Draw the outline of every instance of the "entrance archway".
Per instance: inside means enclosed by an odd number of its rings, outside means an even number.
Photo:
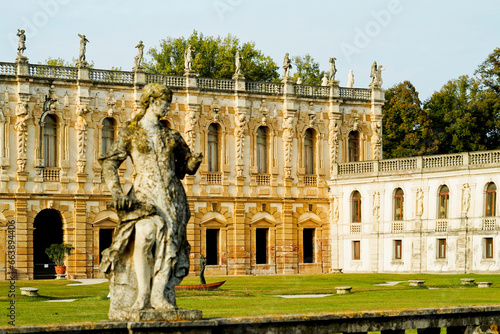
[[[45,252],[46,248],[53,244],[59,244],[63,242],[63,236],[62,221],[60,213],[56,210],[52,209],[44,209],[38,213],[34,221],[33,244],[33,253],[34,275],[34,279],[48,279],[55,278],[55,265],[48,257]]]

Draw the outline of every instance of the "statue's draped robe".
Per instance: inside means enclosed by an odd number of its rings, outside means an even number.
[[[110,279],[111,299],[111,308],[127,309],[135,302],[137,284],[132,257],[135,223],[146,217],[154,219],[156,229],[156,240],[153,250],[152,277],[159,272],[166,273],[167,280],[179,281],[189,273],[189,258],[190,246],[186,238],[186,225],[190,217],[190,213],[186,195],[181,180],[185,176],[187,163],[191,155],[189,148],[179,133],[169,129],[161,124],[157,127],[147,130],[135,121],[129,121],[118,136],[110,151],[100,159],[101,163],[107,160],[117,169],[127,157],[131,158],[135,168],[135,177],[132,190],[128,194],[129,198],[135,199],[137,204],[132,211],[118,211],[120,222],[116,229],[111,246],[103,252],[100,268]],[[104,178],[114,177],[115,170],[105,171]]]

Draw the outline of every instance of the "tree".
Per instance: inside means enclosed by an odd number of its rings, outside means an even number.
[[[279,76],[278,71],[278,66],[270,57],[263,55],[261,51],[257,50],[254,42],[240,43],[239,39],[229,34],[226,38],[207,36],[195,31],[187,39],[183,37],[175,38],[168,37],[160,41],[160,47],[149,49],[148,54],[152,56],[152,60],[145,63],[147,72],[171,75],[184,75],[184,52],[189,44],[194,49],[193,64],[193,70],[201,77],[231,79],[235,71],[235,59],[236,51],[239,50],[242,58],[241,63],[241,71],[247,80],[256,81],[267,81],[278,80]]]
[[[59,57],[57,58],[53,58],[49,57],[43,63],[39,63],[42,64],[52,66],[74,67],[76,67],[78,59],[74,58],[73,57],[72,62],[69,62]],[[95,65],[93,61],[91,61],[88,66],[90,68],[94,68],[94,64]],[[113,68],[111,70],[119,71],[122,69],[120,68],[111,67]]]
[[[475,73],[480,79],[482,84],[491,89],[500,97],[500,48],[496,48],[488,57],[478,68]]]
[[[480,80],[466,76],[462,76],[457,79],[451,80],[441,88],[440,92],[435,92],[425,104],[424,108],[433,122],[435,137],[439,144],[438,153],[442,154],[460,152],[497,149],[500,147],[499,115],[500,109],[500,99],[491,89],[482,90]]]
[[[302,79],[302,84],[307,85],[320,85],[323,77],[326,72],[320,70],[319,63],[315,62],[313,58],[308,54],[304,56],[297,56],[293,57],[293,62],[297,71],[292,75],[296,81],[299,77]]]
[[[383,145],[384,149],[383,156],[385,159],[432,154],[436,152],[437,148],[437,143],[433,137],[433,133],[430,120],[422,109],[418,94],[414,86],[408,81],[404,81],[391,88],[386,91],[386,102],[383,108]]]

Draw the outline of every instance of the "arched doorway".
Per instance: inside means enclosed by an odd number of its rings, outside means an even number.
[[[56,210],[52,209],[45,209],[37,214],[34,222],[33,243],[33,249],[34,279],[46,279],[55,278],[55,273],[54,264],[48,257],[45,252],[46,248],[53,244],[59,244],[63,242],[63,238],[62,221],[60,213]]]

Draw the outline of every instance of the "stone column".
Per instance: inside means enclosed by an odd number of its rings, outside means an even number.
[[[230,238],[228,234],[228,251],[230,253],[228,257],[229,263],[229,274],[234,275],[247,275],[250,271],[250,239],[246,228],[245,219],[246,215],[245,210],[245,202],[237,199],[235,201],[234,216],[234,223],[232,229],[227,232],[232,234]]]
[[[73,231],[69,230],[67,232],[73,232],[73,240],[67,240],[75,249],[72,255],[68,260],[68,266],[69,264],[68,273],[71,274],[75,274],[77,278],[88,278],[87,268],[92,269],[92,261],[87,258],[87,209],[86,205],[88,198],[79,196],[77,195],[74,204],[74,218]]]

